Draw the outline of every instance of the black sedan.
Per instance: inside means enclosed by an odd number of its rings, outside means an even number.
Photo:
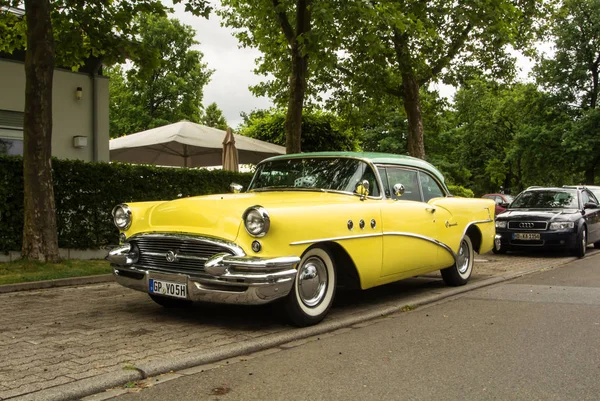
[[[587,244],[593,243],[595,248],[600,248],[600,205],[594,194],[585,187],[559,188],[532,187],[519,194],[509,206],[507,211],[497,217],[494,253],[503,253],[509,250],[555,249],[567,249],[580,258],[585,256]]]

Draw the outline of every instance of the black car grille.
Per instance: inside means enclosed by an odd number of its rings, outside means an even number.
[[[204,273],[204,263],[211,257],[218,253],[226,253],[234,256],[233,251],[225,245],[221,245],[217,243],[200,239],[172,237],[168,236],[150,236],[146,237],[132,238],[129,243],[138,247],[140,253],[139,260],[134,266],[145,269],[165,272],[189,274],[196,275]],[[170,251],[176,257],[174,261],[167,261],[167,255]]]
[[[543,221],[537,221],[533,222],[527,221],[511,221],[507,224],[509,229],[522,230],[546,230],[548,223]]]

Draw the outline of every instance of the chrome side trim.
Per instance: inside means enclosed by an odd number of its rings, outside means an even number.
[[[310,244],[319,242],[338,241],[354,239],[361,238],[385,236],[403,236],[416,238],[424,240],[432,243],[443,248],[452,255],[456,262],[456,255],[454,251],[447,245],[435,239],[428,237],[412,233],[404,232],[386,232],[384,233],[366,234],[360,235],[356,235],[341,237],[335,237],[301,241],[290,243],[290,245],[299,245]]]
[[[451,254],[455,262],[457,261],[457,254],[447,245],[435,239],[417,234],[405,232],[388,232],[383,235],[412,237],[413,238],[421,239],[434,244],[442,248]],[[461,239],[465,236],[463,235]]]
[[[372,237],[382,236],[382,233],[374,233],[372,234],[363,234],[347,236],[339,237],[335,237],[316,239],[311,240],[297,241],[289,244],[293,246],[298,245],[310,244],[318,242],[335,241],[347,240],[352,239]]]
[[[236,256],[244,256],[245,253],[241,247],[234,243],[224,240],[218,238],[210,237],[199,235],[192,235],[181,233],[167,233],[155,232],[151,233],[144,233],[136,234],[130,237],[129,242],[138,238],[161,238],[168,237],[175,238],[183,240],[196,241],[206,242],[218,246],[226,247]]]

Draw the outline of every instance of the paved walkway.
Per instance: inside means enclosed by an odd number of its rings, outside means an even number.
[[[348,320],[380,315],[409,304],[415,298],[448,296],[458,292],[444,286],[438,275],[430,275],[362,292],[340,293],[330,314],[322,324],[310,328],[298,329],[289,326],[274,306],[248,307],[213,305],[198,305],[186,310],[167,310],[153,303],[146,294],[124,288],[114,283],[37,290],[0,294],[0,368],[0,400],[22,397],[26,399],[63,399],[76,398],[145,377],[258,350],[262,348],[344,326]],[[492,277],[506,277],[562,265],[575,259],[562,254],[547,256],[494,255],[486,254],[477,259],[472,282],[458,291],[489,282]],[[589,248],[588,257],[598,257],[599,251]]]

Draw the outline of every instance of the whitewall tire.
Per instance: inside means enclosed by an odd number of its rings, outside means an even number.
[[[335,295],[336,279],[336,274],[334,261],[331,255],[326,249],[319,247],[312,247],[305,252],[298,266],[298,270],[292,290],[285,300],[284,307],[293,324],[302,327],[316,324],[322,320],[328,312],[332,304]]]
[[[452,266],[441,270],[442,277],[445,283],[450,286],[460,286],[466,284],[469,280],[472,273],[474,261],[474,251],[472,243],[469,237],[465,236],[462,240],[456,256],[456,263]]]

